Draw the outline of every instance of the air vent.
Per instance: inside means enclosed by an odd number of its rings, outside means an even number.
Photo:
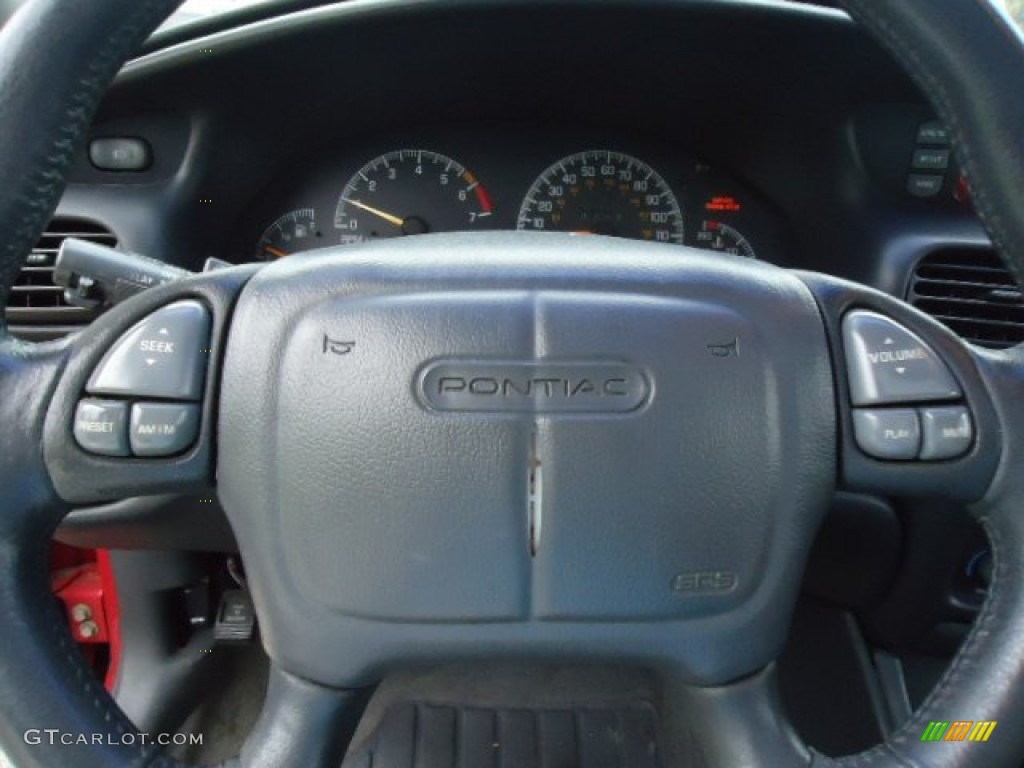
[[[86,220],[59,217],[54,219],[31,252],[11,292],[6,310],[6,318],[14,335],[33,340],[51,339],[67,334],[88,323],[99,313],[95,310],[86,310],[70,305],[64,300],[63,289],[53,283],[53,275],[57,254],[65,238],[74,237],[112,247],[117,245],[117,238],[103,226]]]
[[[994,251],[980,248],[957,248],[933,252],[920,260],[915,268],[907,298],[915,306],[939,320],[964,339],[979,346],[998,349],[1008,348],[1024,341],[1024,301],[1020,287]]]

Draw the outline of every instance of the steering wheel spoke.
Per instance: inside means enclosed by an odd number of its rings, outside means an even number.
[[[76,337],[72,343],[46,419],[44,444],[47,466],[59,495],[67,502],[79,505],[118,500],[126,497],[209,490],[214,484],[214,446],[219,372],[232,304],[254,268],[214,271],[152,290],[114,308]]]
[[[982,351],[971,348],[938,322],[902,302],[861,285],[820,274],[799,273],[819,303],[828,333],[833,357],[839,425],[840,487],[846,490],[898,496],[940,496],[970,502],[981,499],[990,486],[1002,452],[1002,426],[986,378]]]

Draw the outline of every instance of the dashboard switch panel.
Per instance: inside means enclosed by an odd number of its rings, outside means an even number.
[[[912,166],[914,169],[930,171],[944,171],[949,168],[950,160],[950,150],[925,148],[915,150],[912,161]]]
[[[912,174],[908,177],[907,186],[907,190],[910,195],[920,198],[925,198],[936,197],[941,193],[944,183],[944,177],[930,174]]]
[[[855,437],[858,445],[866,454],[875,458],[887,460],[915,460],[918,456],[921,444],[921,428],[917,412],[912,409],[860,409],[853,412]]]
[[[201,396],[210,340],[210,314],[198,300],[182,300],[169,305],[153,313],[124,334],[104,357],[87,384],[87,391],[92,394],[198,401]]]
[[[961,390],[949,369],[933,349],[915,334],[887,317],[873,312],[859,310],[848,313],[843,322],[843,336],[852,402],[856,406],[867,406],[952,400],[961,397]]]
[[[76,411],[73,430],[76,441],[83,449],[91,453],[109,456],[123,457],[129,455],[129,445],[127,435],[127,404],[122,402],[88,399],[79,402]]]
[[[191,403],[156,403],[143,402],[132,405],[129,435],[132,453],[141,457],[158,457],[169,456],[182,452],[194,442],[198,433],[199,419],[199,406]]]
[[[949,146],[951,143],[951,135],[947,126],[941,121],[937,120],[933,120],[924,123],[919,126],[917,134],[917,144],[921,145],[938,146]]]
[[[932,461],[956,458],[967,452],[973,440],[973,426],[968,409],[962,405],[953,407],[927,408],[921,410],[923,438],[920,460]]]

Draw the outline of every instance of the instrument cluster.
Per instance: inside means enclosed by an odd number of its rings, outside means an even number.
[[[570,232],[582,235],[605,235],[713,250],[743,257],[780,261],[781,218],[761,194],[717,165],[666,148],[605,139],[587,149],[565,149],[566,141],[548,141],[514,136],[491,138],[481,134],[458,139],[439,138],[394,149],[369,144],[363,153],[351,147],[337,159],[316,158],[288,168],[252,208],[241,239],[249,243],[244,259],[272,260],[321,247],[430,233],[497,229]]]

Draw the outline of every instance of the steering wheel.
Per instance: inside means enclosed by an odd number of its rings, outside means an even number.
[[[265,709],[239,760],[253,766],[337,766],[345,746],[337,737],[356,693],[396,665],[459,659],[589,659],[639,664],[658,670],[665,682],[667,723],[664,752],[671,765],[1013,766],[1024,756],[1024,408],[1024,359],[1019,349],[993,353],[969,347],[938,323],[894,298],[843,280],[740,260],[600,237],[490,233],[432,236],[321,251],[268,266],[227,268],[156,288],[114,308],[73,339],[31,346],[0,332],[0,615],[4,632],[0,680],[0,740],[18,766],[114,767],[176,764],[134,736],[134,728],[84,666],[47,589],[47,543],[70,506],[142,494],[216,488],[242,548],[272,670]],[[810,544],[835,486],[885,493],[937,493],[966,502],[991,539],[994,567],[990,592],[972,631],[941,682],[909,722],[869,752],[834,761],[803,746],[780,711],[772,665],[783,644]],[[34,0],[11,21],[0,36],[0,300],[53,211],[97,103],[120,66],[177,4],[174,0]],[[985,0],[846,0],[845,5],[908,69],[952,129],[980,216],[1014,275],[1024,277],[1024,103],[1006,90],[1024,74],[1024,45],[1018,31]],[[86,451],[75,428],[122,429],[143,410],[164,414],[162,424],[195,424],[195,440],[170,457],[140,441],[118,457]],[[999,724],[989,741],[921,743],[927,722],[969,720]],[[29,744],[22,735],[32,728],[88,737]]]

